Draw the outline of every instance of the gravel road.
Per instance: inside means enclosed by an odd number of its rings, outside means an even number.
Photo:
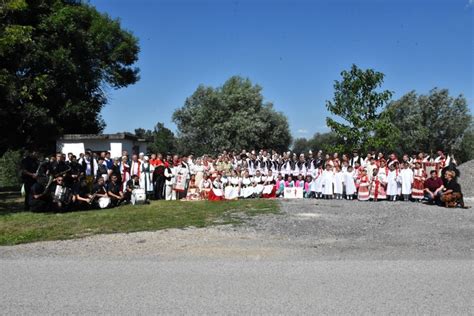
[[[474,314],[474,267],[472,259],[474,240],[474,217],[471,209],[447,209],[409,203],[297,200],[282,202],[282,214],[258,216],[246,219],[246,224],[239,226],[219,226],[208,228],[93,236],[78,240],[45,242],[0,248],[0,306],[2,314],[138,314],[332,314],[389,313],[402,314],[427,313],[461,315]]]

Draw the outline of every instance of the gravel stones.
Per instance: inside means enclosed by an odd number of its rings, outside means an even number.
[[[462,164],[458,167],[459,172],[460,170],[460,175],[458,181],[461,186],[461,189],[465,197],[470,198],[474,198],[474,160],[470,160]]]

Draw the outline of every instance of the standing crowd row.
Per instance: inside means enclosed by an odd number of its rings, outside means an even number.
[[[395,154],[369,153],[363,158],[355,150],[352,155],[324,154],[320,151],[315,154],[278,153],[264,150],[248,152],[244,150],[240,152],[223,152],[216,157],[205,155],[196,158],[192,155],[132,154],[122,152],[122,157],[112,158],[108,152],[95,153],[88,151],[79,155],[58,153],[41,162],[34,151],[22,160],[22,172],[25,195],[25,208],[35,210],[83,209],[93,207],[109,207],[127,203],[151,199],[164,200],[232,200],[246,198],[266,198],[289,197],[357,200],[422,201],[448,206],[464,206],[461,189],[456,180],[458,173],[455,159],[439,151],[435,158],[423,153],[410,156],[404,154],[400,160]]]

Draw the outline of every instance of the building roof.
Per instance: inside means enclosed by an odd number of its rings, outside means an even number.
[[[122,132],[124,133],[106,134],[66,134],[59,138],[59,140],[114,140],[122,140],[126,139],[134,141],[144,141],[143,139],[139,139],[134,135],[130,133],[126,132]]]

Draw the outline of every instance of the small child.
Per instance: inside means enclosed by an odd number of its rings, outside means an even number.
[[[346,195],[347,200],[352,200],[356,192],[355,177],[354,179],[355,174],[352,166],[348,166],[347,170],[344,174],[344,183]]]
[[[334,190],[335,198],[339,200],[342,199],[343,191],[343,184],[344,174],[339,166],[336,166],[335,168],[334,181]]]

